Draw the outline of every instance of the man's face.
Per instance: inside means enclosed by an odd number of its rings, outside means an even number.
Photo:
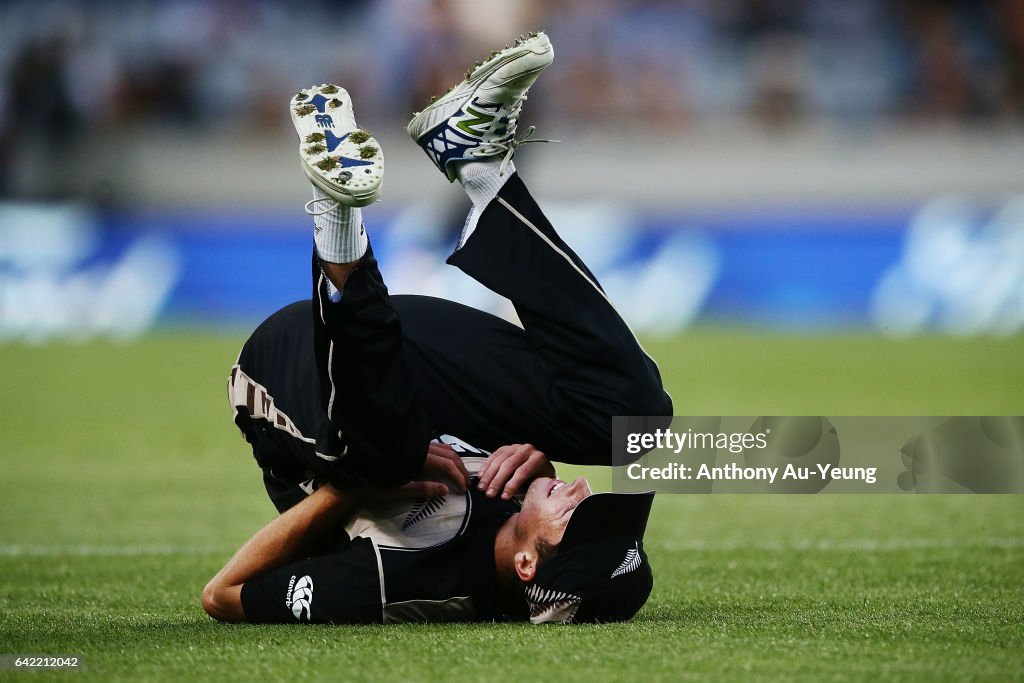
[[[572,484],[568,484],[558,479],[543,477],[533,481],[526,493],[520,513],[516,522],[516,531],[520,538],[534,541],[540,539],[555,546],[561,541],[572,512],[581,501],[592,494],[590,487],[585,478],[576,478]]]

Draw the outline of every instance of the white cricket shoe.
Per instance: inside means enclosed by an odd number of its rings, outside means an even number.
[[[465,79],[413,117],[407,126],[408,133],[424,150],[438,168],[452,181],[456,180],[455,163],[503,155],[502,171],[517,147],[533,134],[532,126],[520,140],[514,137],[523,102],[527,99],[527,92],[543,69],[553,62],[554,52],[548,37],[541,31],[521,38],[512,46],[496,52],[467,72]]]
[[[366,131],[356,126],[351,99],[347,91],[334,84],[322,84],[299,91],[290,101],[291,117],[300,141],[300,155],[303,170],[311,182],[336,201],[347,206],[360,207],[374,202],[379,196],[383,175],[383,157],[379,143]]]

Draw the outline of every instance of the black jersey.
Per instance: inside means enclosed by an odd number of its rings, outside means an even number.
[[[243,584],[241,596],[247,622],[396,623],[415,621],[485,621],[515,617],[527,618],[525,612],[519,616],[500,613],[494,555],[495,536],[502,523],[519,508],[519,502],[488,498],[471,486],[469,491],[431,498],[387,501],[359,508],[345,524],[345,533],[336,548],[270,572]],[[485,460],[483,453],[462,458],[471,473],[477,472]],[[467,454],[476,451],[447,435],[441,439]]]

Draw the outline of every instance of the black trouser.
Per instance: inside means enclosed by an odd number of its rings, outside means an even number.
[[[406,482],[420,470],[431,436],[446,432],[489,451],[508,443],[531,443],[557,462],[611,465],[611,415],[672,415],[672,406],[654,362],[646,355],[589,270],[555,232],[517,175],[513,175],[481,216],[474,234],[447,261],[513,303],[523,329],[489,314],[445,300],[416,296],[389,296],[371,250],[348,280],[340,303],[329,302],[325,278],[314,257],[315,292],[312,305],[292,304],[265,321],[242,349],[237,370],[271,397],[276,411],[254,410],[236,389],[236,418],[263,469],[284,481],[312,473],[344,486],[383,487]],[[319,382],[319,402],[312,378]]]

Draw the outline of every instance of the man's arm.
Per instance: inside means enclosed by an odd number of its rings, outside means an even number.
[[[236,622],[246,621],[241,602],[241,590],[244,583],[258,576],[306,555],[324,533],[350,512],[357,498],[326,484],[311,495],[269,523],[241,547],[230,560],[207,584],[202,595],[202,607],[212,617],[221,621]]]
[[[220,621],[241,622],[247,620],[241,602],[241,592],[243,584],[274,569],[308,556],[324,535],[334,529],[366,495],[390,497],[432,497],[449,493],[446,484],[430,481],[413,481],[385,492],[375,492],[371,494],[340,490],[329,484],[325,484],[312,494],[270,522],[239,549],[231,559],[209,582],[203,590],[202,603],[204,610],[212,617]],[[431,452],[430,457],[440,460],[449,460]]]

